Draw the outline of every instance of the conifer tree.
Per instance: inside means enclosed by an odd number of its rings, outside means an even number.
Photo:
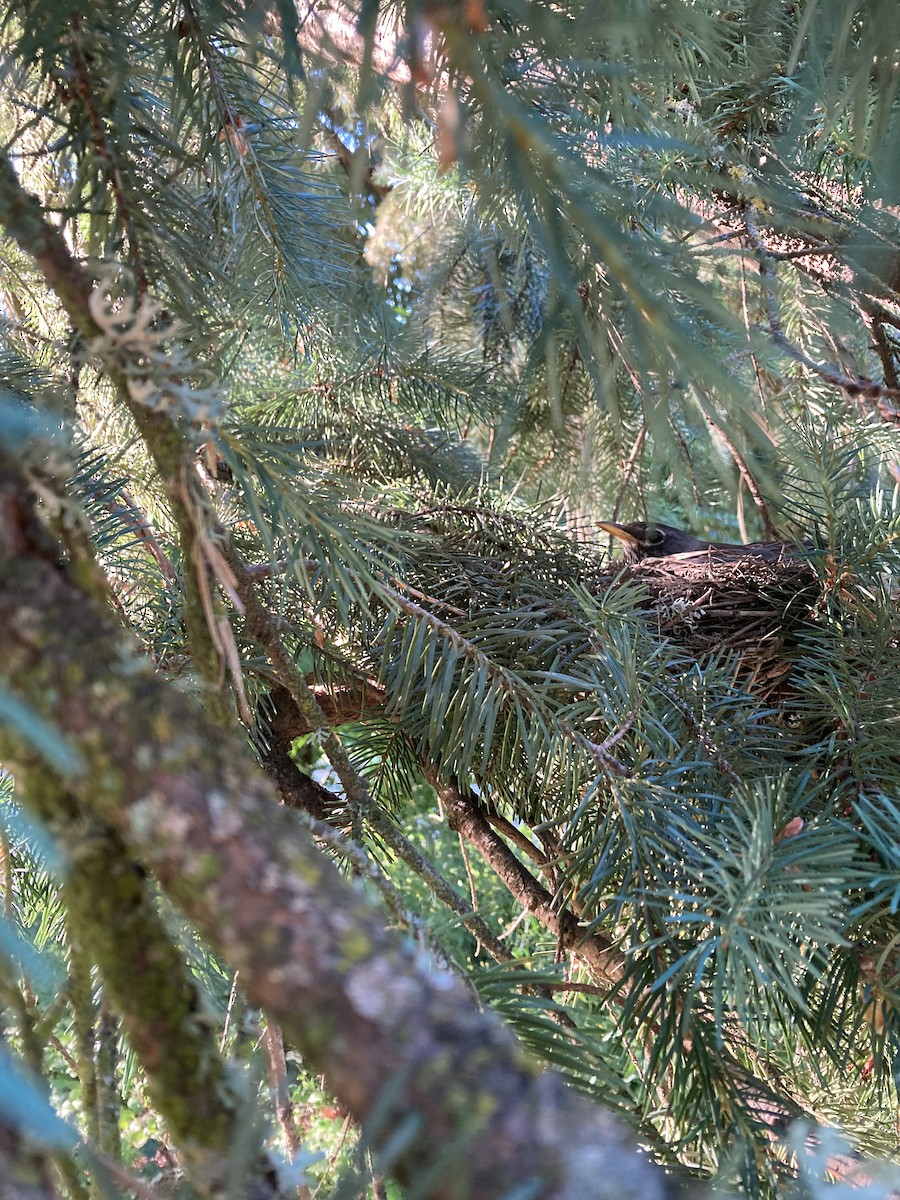
[[[896,9],[885,0],[666,4],[508,0],[273,0],[5,0],[0,172],[0,756],[2,760],[0,1152],[15,1196],[127,1194],[135,1164],[196,1196],[638,1196],[699,1194],[710,1181],[743,1196],[824,1195],[823,1172],[857,1185],[895,1152],[900,988],[900,639],[897,622],[900,347]],[[598,524],[637,520],[686,527],[706,542],[784,544],[763,554],[726,549],[624,567]],[[313,1158],[332,1102],[356,1130],[343,1154],[325,1137],[331,1171]]]

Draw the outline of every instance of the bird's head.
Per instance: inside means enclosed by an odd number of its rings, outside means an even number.
[[[659,522],[639,522],[625,523],[598,522],[596,526],[622,541],[624,560],[629,563],[636,563],[648,557],[661,557],[705,549],[711,544],[686,532]]]

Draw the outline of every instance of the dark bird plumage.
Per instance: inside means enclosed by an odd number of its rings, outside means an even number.
[[[598,527],[622,541],[624,560],[631,565],[646,559],[704,551],[718,558],[734,558],[752,556],[761,556],[768,560],[779,559],[794,552],[796,548],[785,542],[774,541],[743,544],[711,541],[698,538],[682,530],[659,522],[638,522],[627,523],[598,522]]]

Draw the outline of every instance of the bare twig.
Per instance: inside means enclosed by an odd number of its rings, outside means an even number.
[[[628,457],[622,465],[622,480],[615,498],[612,509],[612,516],[614,520],[617,518],[622,501],[629,489],[648,431],[648,427],[645,420],[641,426]]]
[[[817,362],[792,342],[783,331],[777,295],[771,282],[774,277],[771,254],[765,246],[758,229],[749,211],[745,211],[744,217],[747,234],[758,258],[760,273],[764,280],[764,294],[771,338],[789,357],[825,381],[846,393],[853,400],[865,399],[887,421],[900,424],[900,408],[887,401],[900,399],[900,388],[875,382],[855,373],[849,373],[832,364]]]
[[[169,558],[162,549],[153,531],[150,521],[127,490],[123,489],[118,492],[120,503],[112,502],[107,504],[107,510],[114,515],[125,518],[137,540],[144,546],[166,580],[173,584],[177,578],[176,573]]]
[[[747,465],[747,461],[720,424],[715,423],[715,429],[721,439],[725,448],[731,456],[752,499],[763,521],[763,533],[766,538],[774,540],[778,534],[768,506],[753,473]],[[745,530],[743,535],[745,539],[747,535]]]

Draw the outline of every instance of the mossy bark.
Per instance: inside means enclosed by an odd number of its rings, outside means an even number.
[[[233,1092],[227,1070],[184,957],[160,917],[150,881],[115,829],[80,805],[77,798],[31,756],[19,754],[16,767],[17,794],[52,831],[65,858],[62,894],[69,924],[80,943],[82,967],[90,959],[98,965],[106,993],[114,1005],[146,1071],[150,1093],[181,1152],[186,1170],[200,1190],[214,1195],[229,1177],[234,1131],[239,1122],[242,1097]],[[95,1145],[99,1143],[97,1064],[92,1044],[88,1056],[78,1056],[91,1069],[82,1081],[91,1110],[88,1131]]]
[[[27,1146],[12,1127],[0,1120],[0,1200],[58,1200],[58,1194],[53,1185],[46,1159]]]
[[[208,569],[196,552],[200,508],[192,508],[188,495],[188,481],[193,464],[193,445],[167,413],[150,410],[130,398],[123,366],[113,356],[104,363],[107,375],[133,417],[157,469],[172,510],[178,531],[184,575],[184,618],[193,661],[204,688],[206,704],[211,715],[223,725],[232,719],[232,708],[227,689],[222,687],[224,667],[215,645],[204,608],[200,575]],[[101,332],[91,316],[89,302],[94,280],[88,271],[73,255],[59,228],[48,222],[38,199],[23,189],[8,156],[0,150],[0,220],[11,238],[32,258],[64,308],[74,330],[90,344]]]

